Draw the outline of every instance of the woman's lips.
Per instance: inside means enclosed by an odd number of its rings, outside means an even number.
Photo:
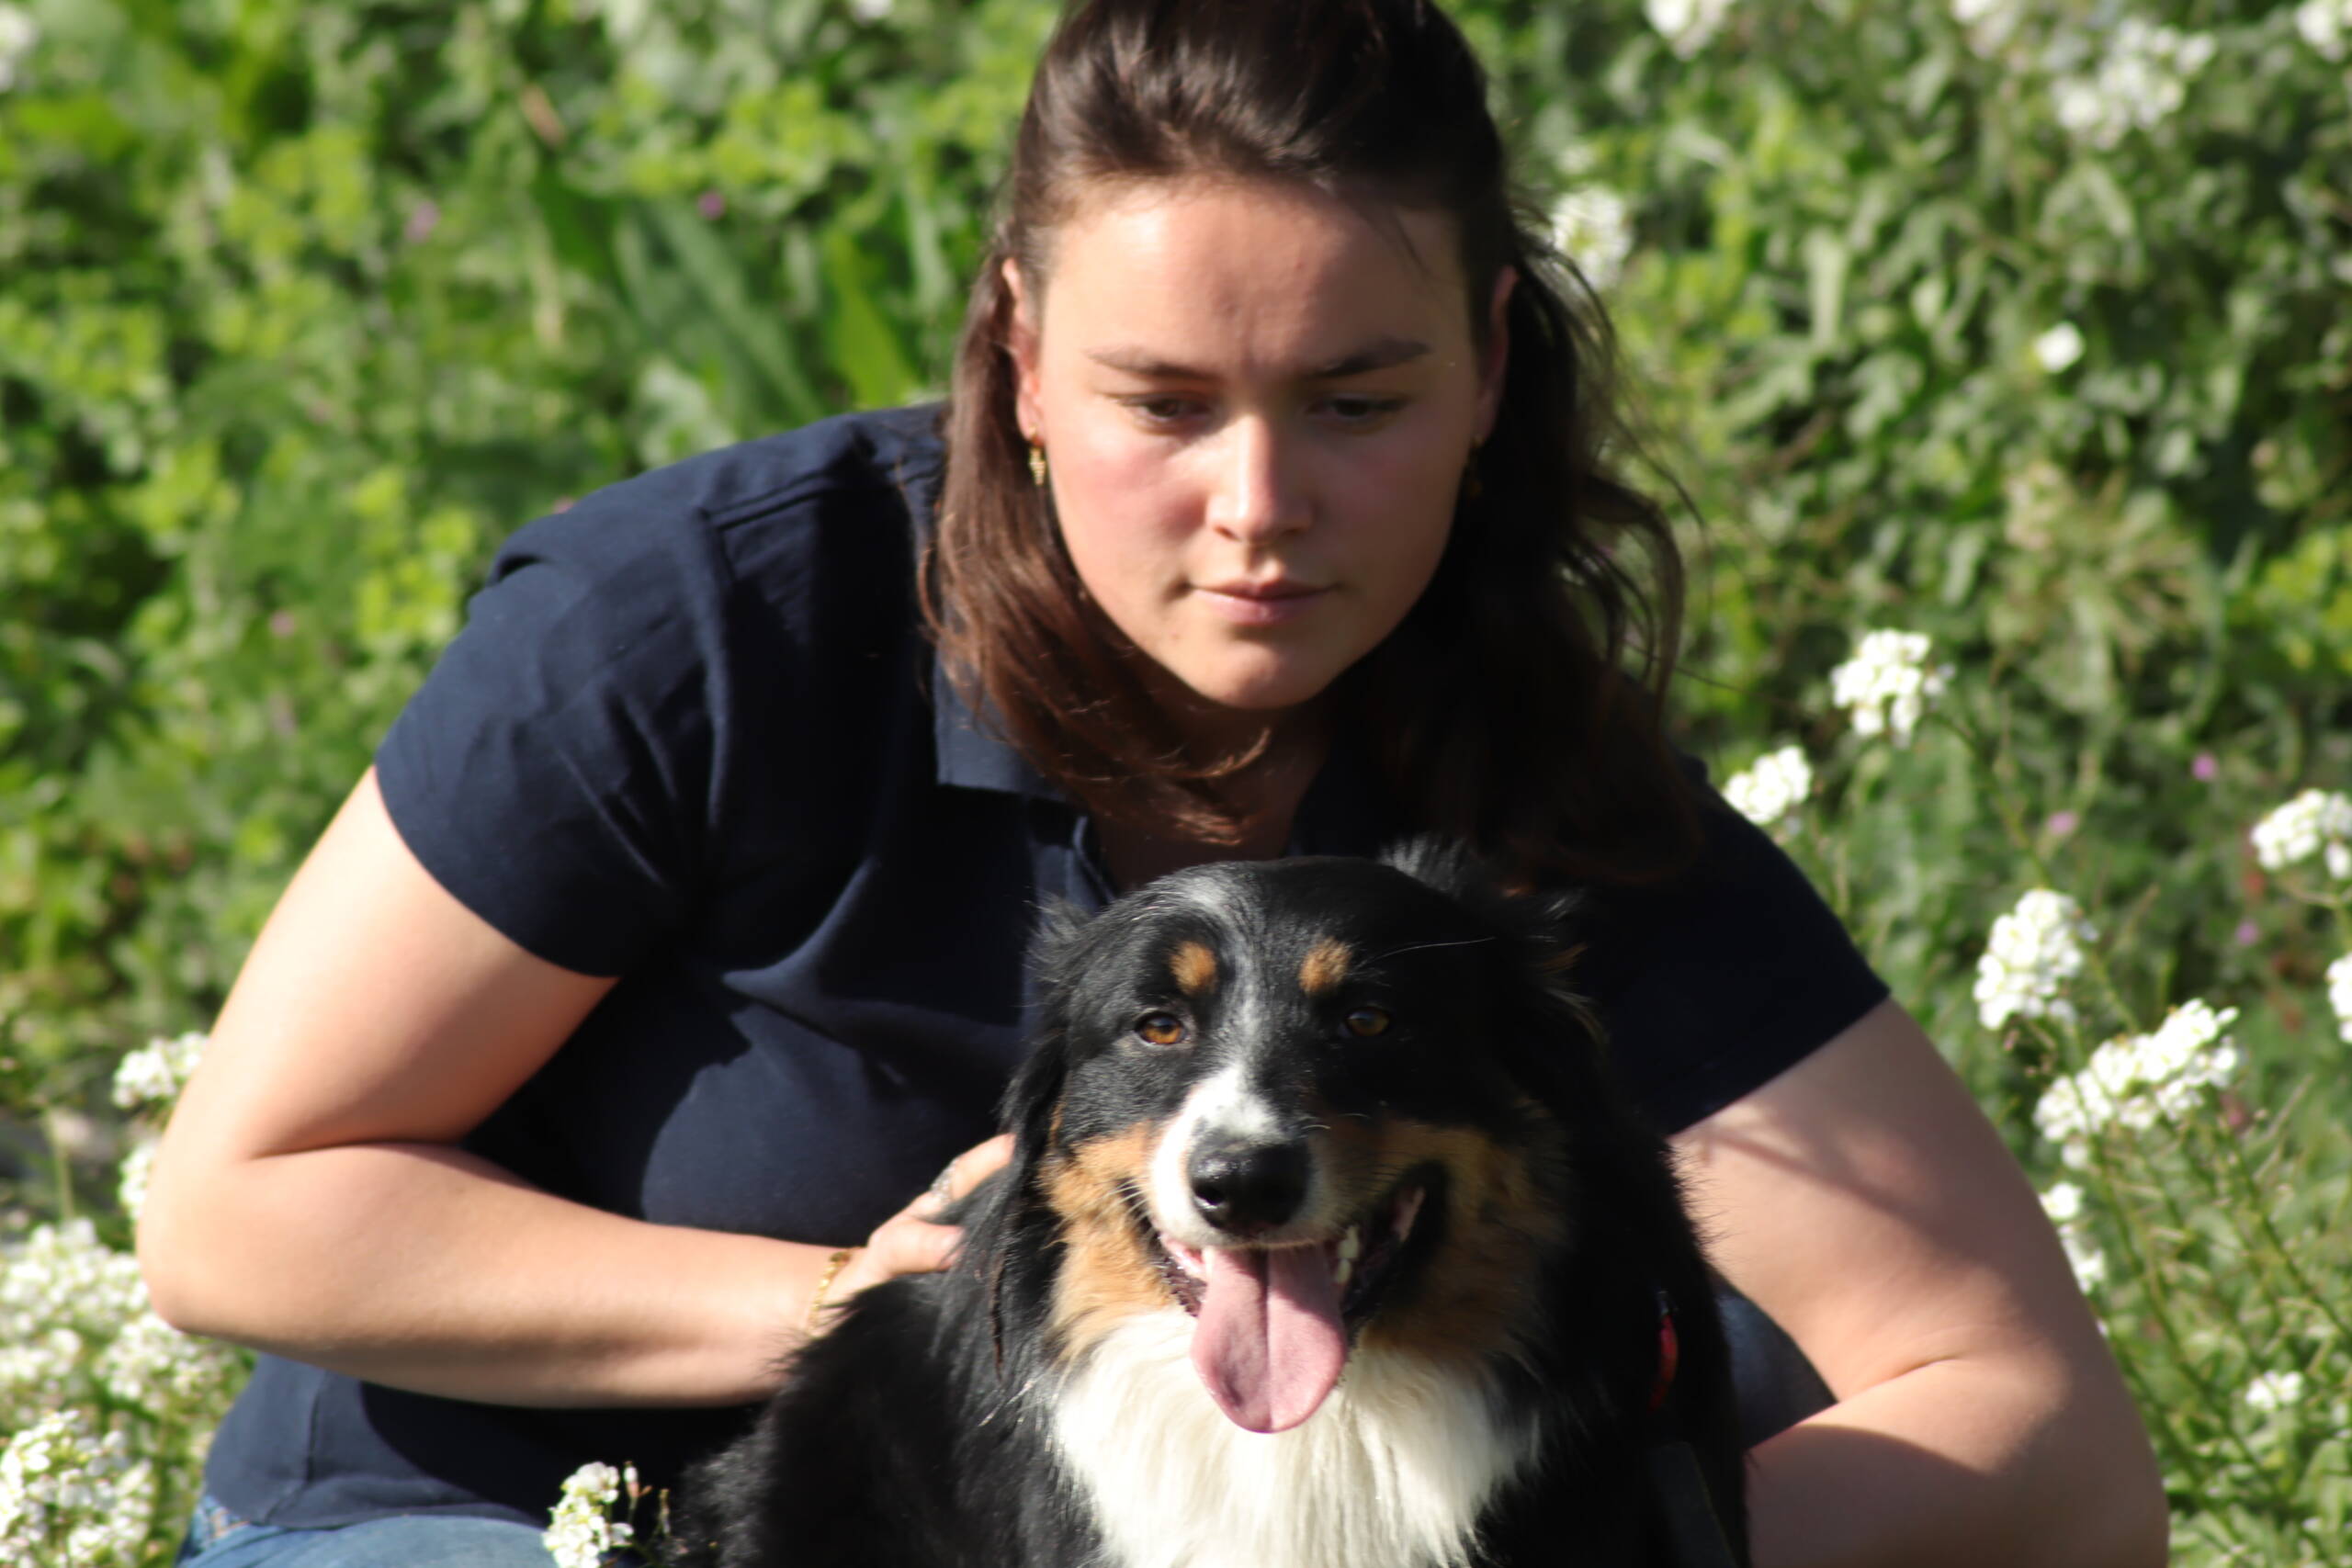
[[[1234,625],[1255,626],[1277,626],[1302,616],[1329,592],[1329,588],[1286,580],[1260,584],[1235,581],[1198,585],[1195,591],[1214,613]]]

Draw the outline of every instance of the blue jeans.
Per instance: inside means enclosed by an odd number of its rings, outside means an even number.
[[[199,1505],[176,1562],[178,1568],[553,1568],[553,1560],[542,1542],[540,1530],[527,1525],[481,1518],[416,1516],[379,1519],[335,1529],[294,1529],[240,1521],[208,1496]],[[632,1568],[635,1560],[619,1555],[607,1560],[613,1568]]]

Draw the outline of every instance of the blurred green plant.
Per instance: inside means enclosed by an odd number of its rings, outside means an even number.
[[[2247,1073],[2228,1089],[2262,1193],[2149,1244],[2158,1273],[2213,1281],[2192,1332],[2143,1365],[2133,1272],[2100,1299],[2145,1394],[2163,1402],[2296,1370],[2222,1309],[2265,1277],[2222,1233],[2260,1214],[2282,1235],[2341,1233],[2352,1186],[2340,1044],[2315,997],[2344,940],[2325,908],[2283,898],[2245,831],[2275,801],[2352,775],[2352,6],[2206,0],[1458,0],[1453,8],[1487,60],[1537,209],[1611,305],[1644,407],[1647,456],[1687,485],[1705,571],[1682,699],[1691,745],[1727,763],[1794,743],[1820,774],[1795,851],[2037,1170],[2050,1160],[2030,1112],[2083,1042],[1981,1028],[1972,988],[1989,929],[2028,882],[2067,890],[2098,917],[2105,1025],[2137,1033],[2188,998],[2228,998]],[[127,1049],[207,1021],[286,877],[460,617],[487,554],[512,526],[637,469],[840,410],[935,394],[1012,123],[1054,6],[1027,0],[0,0],[0,1174],[30,1221],[89,1212],[120,1242],[112,1172],[127,1144],[105,1089]],[[2290,1504],[2340,1526],[2344,1512],[2215,1417],[2166,1452],[2195,1562],[2309,1560]],[[1879,626],[1926,633],[1954,672],[1936,722],[1905,749],[1852,738],[1830,700],[1830,670]],[[2132,1225],[2175,1167],[2159,1156],[2086,1195],[2084,1226]],[[2294,1474],[2341,1476],[2342,1420],[2307,1419]]]

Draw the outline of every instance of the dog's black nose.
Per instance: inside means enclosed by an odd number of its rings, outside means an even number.
[[[1309,1158],[1303,1141],[1262,1145],[1215,1144],[1195,1149],[1187,1168],[1196,1211],[1210,1224],[1231,1235],[1247,1237],[1283,1224],[1295,1215],[1305,1197],[1309,1175]]]

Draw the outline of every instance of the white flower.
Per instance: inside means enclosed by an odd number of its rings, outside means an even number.
[[[2057,1228],[2061,1241],[2079,1287],[2086,1295],[2106,1279],[2106,1261],[2103,1253],[2092,1243],[2082,1223],[2083,1202],[2081,1190],[2070,1182],[2061,1181],[2041,1196],[2042,1206]]]
[[[2079,330],[2071,322],[2062,322],[2037,337],[2033,345],[2034,355],[2044,369],[2053,375],[2062,373],[2078,361],[2085,350],[2085,342]]]
[[[1550,215],[1554,241],[1560,251],[1570,258],[1596,291],[1611,288],[1622,274],[1623,263],[1631,253],[1634,237],[1626,202],[1613,191],[1597,185],[1584,185],[1566,192],[1555,205]]]
[[[2071,1022],[2075,1014],[2061,994],[2065,984],[2082,972],[2085,963],[2083,945],[2098,936],[2071,897],[2046,888],[2026,892],[2012,911],[1995,919],[1985,953],[1980,958],[1974,990],[1981,1022],[1987,1028],[1999,1028],[2012,1017],[2050,1017]]]
[[[5,1269],[0,1269],[0,1335],[33,1325],[61,1323],[103,1337],[110,1336],[146,1306],[145,1291],[135,1257],[106,1247],[86,1218],[40,1227],[5,1250]]]
[[[1951,0],[1951,12],[1962,28],[1971,50],[1981,58],[1990,60],[1999,57],[2028,18],[2030,7],[2021,0]]]
[[[873,23],[887,19],[892,11],[894,0],[850,0],[850,8],[857,19],[863,22]]]
[[[2352,798],[2342,793],[2309,788],[2265,817],[2249,834],[2259,862],[2266,870],[2278,871],[2315,857],[2322,859],[2330,876],[2340,881],[2352,880]]]
[[[8,90],[19,80],[18,68],[39,40],[40,29],[33,18],[26,10],[15,5],[0,3],[0,93]]]
[[[2145,1131],[2165,1117],[2180,1117],[2195,1108],[2201,1091],[2227,1081],[2242,1060],[2233,1042],[2222,1032],[2238,1016],[2236,1009],[2214,1010],[2199,998],[2174,1009],[2153,1034],[2111,1040],[2098,1047],[2081,1071],[2055,1081],[2037,1103],[2033,1120],[2044,1137],[2058,1145],[2065,1163],[2078,1168],[2089,1163],[2089,1138],[2109,1127]]]
[[[2352,1044],[2352,953],[2347,953],[2331,964],[2325,973],[2331,1006],[2338,1020],[2340,1039]]]
[[[1732,9],[1732,0],[1645,0],[1645,12],[1653,28],[1664,37],[1677,55],[1686,60],[1693,57],[1714,37]]]
[[[133,1144],[124,1156],[118,1171],[118,1200],[124,1213],[136,1224],[142,1213],[158,1143],[156,1138],[148,1136]]]
[[[1880,629],[1865,634],[1853,657],[1832,671],[1832,701],[1838,706],[1850,711],[1856,730],[1866,737],[1887,732],[1897,746],[1907,746],[1927,703],[1945,692],[1951,673],[1950,666],[1930,669],[1927,662],[1931,643],[1925,634]]]
[[[2019,0],[1951,0],[1951,14],[1965,31],[1971,49],[1982,58],[1990,58],[1998,53],[2024,18],[2026,7]]]
[[[634,1465],[619,1469],[602,1462],[592,1462],[576,1471],[563,1484],[560,1499],[550,1513],[550,1527],[542,1534],[545,1546],[560,1568],[598,1568],[605,1553],[628,1546],[634,1536],[630,1525],[609,1518],[610,1509],[627,1495],[633,1499],[639,1484]]]
[[[118,1428],[100,1433],[88,1411],[70,1409],[48,1414],[17,1431],[0,1456],[0,1561],[57,1568],[132,1568],[142,1560],[157,1499],[156,1477],[151,1465],[131,1457],[124,1433]]]
[[[106,1346],[146,1309],[146,1294],[135,1258],[103,1246],[87,1219],[44,1226],[8,1245],[0,1257],[0,1430],[22,1424],[79,1390],[86,1393],[88,1360],[95,1348]]]
[[[2296,7],[2293,17],[2295,28],[2308,45],[2331,62],[2343,61],[2346,53],[2347,34],[2352,34],[2352,0],[2306,0]]]
[[[1792,812],[1811,795],[1813,775],[1801,748],[1792,744],[1769,754],[1726,782],[1722,792],[1727,802],[1757,826],[1770,829]]]
[[[2304,1380],[2300,1372],[2289,1371],[2262,1373],[2251,1381],[2243,1393],[2244,1402],[2257,1411],[2277,1411],[2300,1402],[2304,1392]]]
[[[2061,1227],[2060,1239],[2079,1290],[2087,1295],[2106,1280],[2107,1262],[2104,1252],[2093,1245],[2075,1227]]]
[[[136,1315],[96,1359],[92,1371],[115,1402],[160,1418],[175,1414],[212,1417],[233,1392],[243,1365],[226,1346],[180,1333],[150,1310]]]
[[[2126,15],[2097,37],[2067,34],[2054,43],[2045,64],[2052,75],[2051,89],[2055,114],[2064,129],[2095,147],[2112,148],[2132,130],[2151,130],[2178,109],[2186,97],[2186,81],[2211,59],[2218,45],[2209,34],[2186,34]],[[2072,64],[2096,62],[2087,74],[2068,74]]]
[[[85,1359],[87,1346],[82,1335],[68,1326],[50,1325],[16,1329],[0,1347],[0,1429],[31,1420],[58,1404],[61,1391],[70,1389]]]
[[[128,1053],[119,1064],[112,1087],[115,1104],[126,1110],[170,1106],[184,1089],[208,1043],[207,1035],[191,1032],[171,1039],[156,1037],[145,1047]]]

